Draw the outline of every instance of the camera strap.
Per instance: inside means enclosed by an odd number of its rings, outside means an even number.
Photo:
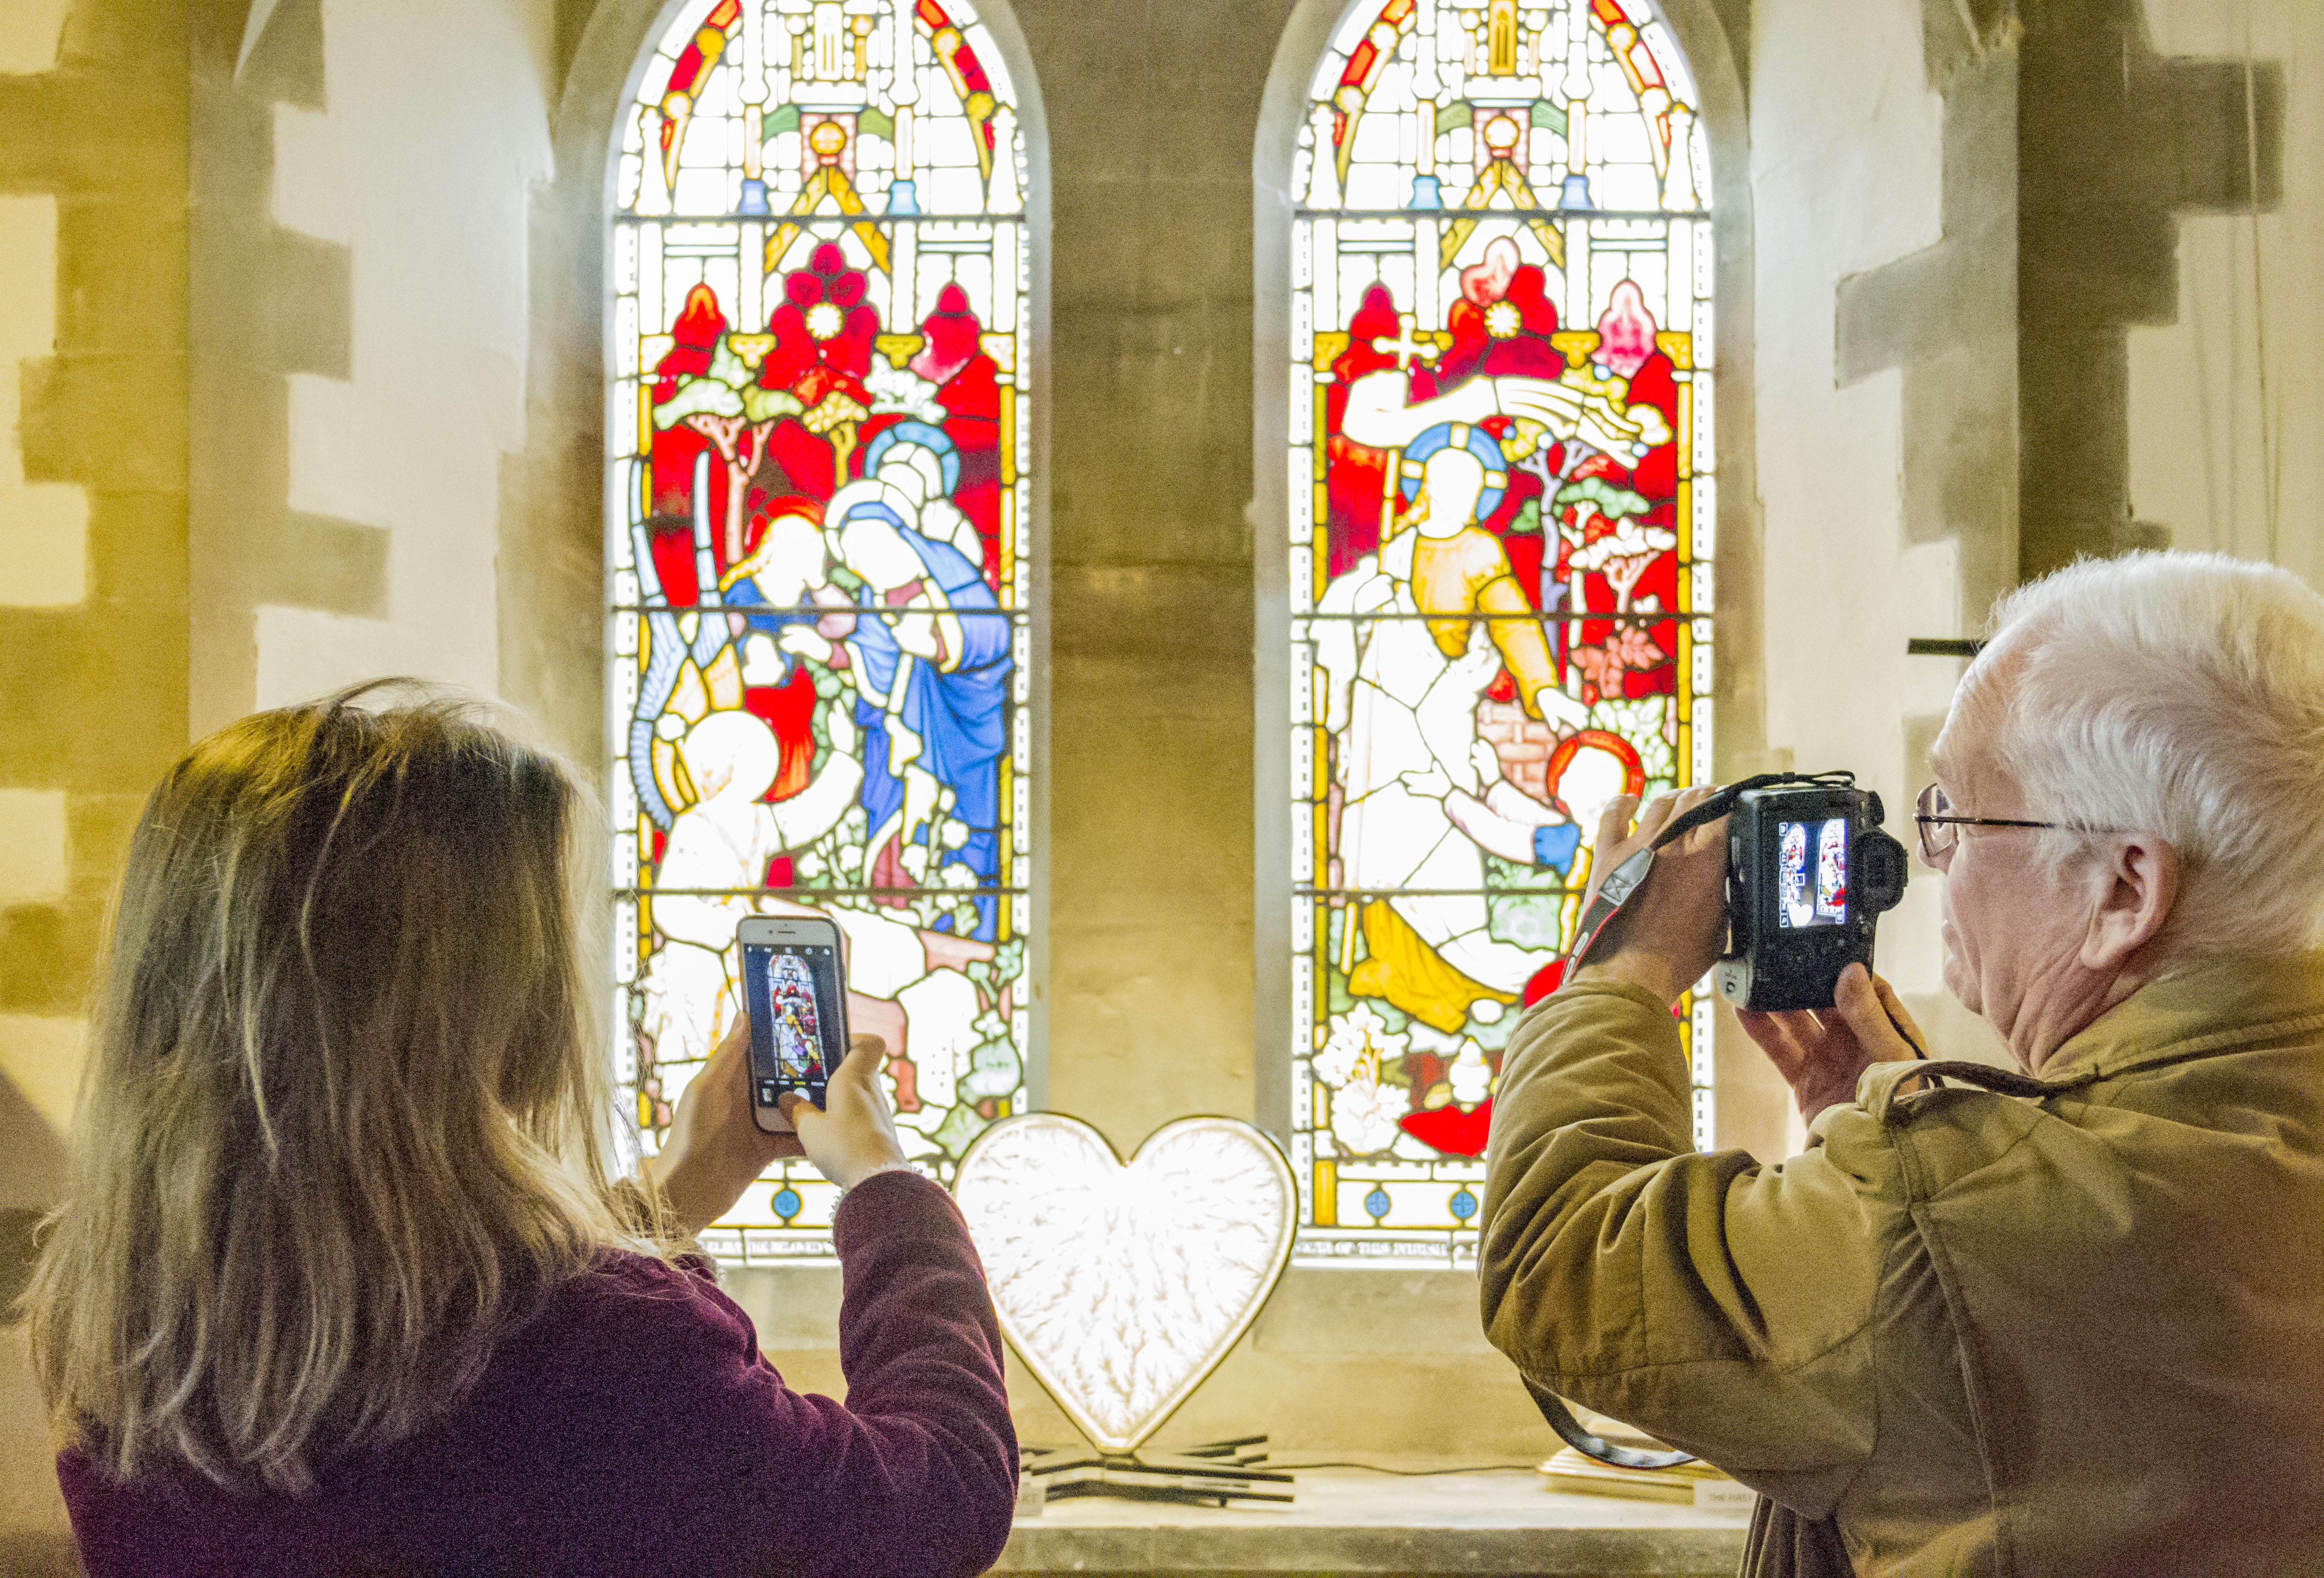
[[[1660,1470],[1678,1467],[1698,1461],[1693,1454],[1672,1450],[1655,1451],[1616,1444],[1585,1428],[1557,1394],[1521,1375],[1521,1379],[1545,1421],[1567,1445],[1585,1456],[1611,1466],[1637,1470]]]
[[[1573,946],[1568,953],[1563,979],[1569,979],[1587,960],[1592,946],[1622,908],[1642,888],[1651,872],[1657,851],[1683,835],[1728,814],[1737,800],[1746,791],[1793,784],[1853,787],[1853,772],[1840,771],[1815,774],[1783,772],[1760,774],[1721,787],[1703,801],[1671,820],[1648,847],[1635,852],[1600,881],[1580,920]]]

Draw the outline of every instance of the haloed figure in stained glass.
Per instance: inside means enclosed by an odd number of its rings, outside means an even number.
[[[942,1179],[982,1127],[1021,1103],[1029,1023],[1025,977],[1028,729],[1021,725],[1027,546],[1025,147],[995,42],[964,0],[860,0],[814,7],[781,0],[686,0],[651,54],[617,155],[609,522],[615,652],[614,837],[625,1071],[647,1146],[740,1004],[734,927],[748,914],[827,915],[844,935],[850,1026],[885,1039],[889,1091],[909,1155]],[[725,1260],[826,1257],[834,1192],[805,1166],[779,1163],[703,1241]]]
[[[1339,846],[1344,883],[1360,891],[1421,890],[1366,906],[1363,928],[1369,956],[1350,973],[1354,994],[1382,998],[1440,1030],[1458,1030],[1480,999],[1511,1001],[1553,955],[1494,937],[1484,897],[1483,853],[1567,871],[1580,839],[1569,811],[1530,797],[1508,780],[1480,733],[1479,697],[1503,675],[1530,718],[1572,732],[1588,723],[1588,707],[1563,688],[1563,672],[1499,537],[1479,522],[1495,517],[1508,492],[1509,460],[1496,427],[1520,453],[1537,456],[1545,441],[1576,456],[1595,452],[1633,464],[1666,429],[1651,407],[1633,418],[1613,409],[1601,389],[1519,374],[1471,374],[1416,401],[1403,366],[1362,373],[1351,383],[1340,430],[1353,444],[1399,456],[1387,542],[1329,584],[1318,608],[1326,614],[1417,615],[1422,623],[1336,623],[1320,638],[1317,660],[1331,677],[1329,727],[1347,729],[1335,767],[1342,795]],[[1480,272],[1517,255],[1505,238]]]
[[[1683,66],[1651,0],[1360,1],[1346,13],[1317,71],[1295,178],[1293,446],[1313,493],[1294,502],[1292,562],[1294,661],[1306,664],[1297,776],[1311,907],[1294,967],[1294,995],[1311,1016],[1297,1033],[1295,1152],[1307,1188],[1311,1253],[1466,1252],[1499,1061],[1518,1004],[1554,986],[1588,872],[1597,812],[1612,795],[1692,780],[1707,759],[1697,647],[1708,632],[1708,578],[1692,568],[1710,457],[1700,447],[1710,251],[1696,175],[1704,159]]]

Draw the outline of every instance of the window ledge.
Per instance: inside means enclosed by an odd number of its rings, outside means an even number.
[[[1342,1574],[1540,1573],[1730,1575],[1740,1562],[1748,1518],[1680,1505],[1548,1491],[1530,1471],[1412,1477],[1329,1469],[1300,1472],[1291,1506],[1192,1507],[1092,1497],[1065,1500],[1018,1522],[995,1573],[1204,1574],[1327,1572]]]

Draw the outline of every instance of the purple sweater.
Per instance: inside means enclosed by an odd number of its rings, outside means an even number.
[[[74,1451],[59,1457],[60,1477],[89,1578],[159,1574],[187,1578],[449,1573],[475,1578],[540,1574],[972,1574],[996,1560],[1011,1526],[1018,1454],[1004,1389],[1001,1340],[973,1245],[948,1195],[914,1174],[875,1175],[844,1198],[834,1227],[844,1279],[839,1333],[848,1402],[791,1391],[759,1352],[752,1323],[702,1271],[619,1253],[555,1293],[541,1316],[502,1340],[474,1393],[435,1426],[392,1448],[331,1463],[310,1498],[233,1497],[185,1472],[120,1484]]]

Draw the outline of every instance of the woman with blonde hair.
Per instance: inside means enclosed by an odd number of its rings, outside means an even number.
[[[831,1078],[825,1109],[791,1104],[797,1137],[761,1134],[749,1106],[746,1031],[729,1036],[687,1088],[667,1140],[636,1180],[609,1177],[611,1087],[576,953],[576,857],[588,840],[583,799],[559,766],[442,699],[370,708],[358,692],[246,718],[198,743],[153,791],[133,842],[95,1007],[69,1197],[52,1217],[28,1300],[34,1358],[60,1438],[59,1472],[90,1574],[979,1573],[1009,1532],[1018,1469],[998,1332],[978,1259],[949,1196],[907,1167],[876,1076],[880,1044],[863,1037]],[[759,1352],[752,1325],[687,1243],[779,1154],[804,1155],[845,1191],[833,1226],[845,1285],[839,1333],[848,1402],[791,1392]]]

